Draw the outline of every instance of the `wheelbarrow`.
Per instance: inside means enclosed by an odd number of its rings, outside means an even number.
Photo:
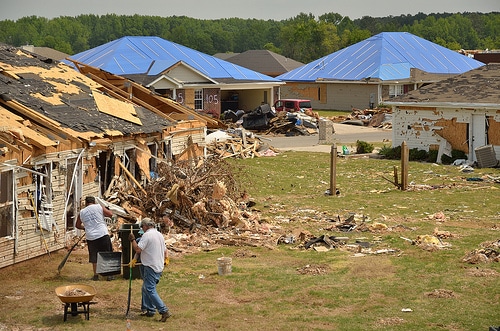
[[[68,313],[71,313],[72,316],[76,316],[79,314],[84,314],[86,320],[89,320],[90,304],[95,303],[91,301],[96,294],[96,290],[94,286],[83,284],[73,284],[58,287],[55,289],[55,293],[64,304],[64,321],[66,321]]]

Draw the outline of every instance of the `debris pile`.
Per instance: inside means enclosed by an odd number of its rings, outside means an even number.
[[[277,112],[267,104],[263,104],[251,112],[247,113],[242,111],[234,112],[230,110],[225,112],[223,116],[226,124],[231,127],[240,128],[257,132],[265,132],[265,134],[283,134],[288,136],[307,135],[313,134],[318,132],[318,124],[319,114],[312,112],[284,112],[286,111]]]
[[[352,108],[350,115],[344,116],[336,116],[328,118],[332,121],[337,123],[372,127],[386,129],[392,129],[392,110],[389,108],[385,108],[365,109],[363,110],[355,108]]]
[[[251,158],[265,156],[273,156],[278,155],[279,151],[255,136],[252,132],[239,129],[235,129],[233,130],[221,131],[221,130],[208,134],[206,139],[207,145],[207,152],[211,155],[217,156],[222,159],[229,158]]]
[[[122,208],[125,214],[119,216],[115,223],[108,224],[111,232],[116,233],[124,223],[134,223],[145,217],[150,217],[155,221],[166,238],[167,244],[175,251],[189,253],[191,249],[200,250],[211,250],[223,245],[240,246],[260,246],[273,248],[280,234],[276,232],[278,228],[274,228],[266,224],[260,224],[260,214],[252,208],[255,204],[244,190],[240,191],[235,182],[230,164],[219,158],[211,157],[194,164],[187,161],[176,162],[171,164],[163,162],[158,164],[157,176],[139,189],[135,188],[127,181],[116,178],[108,189],[103,201],[108,208],[116,210]],[[121,244],[117,240],[114,244],[118,251]],[[178,244],[182,241],[188,244]]]
[[[272,118],[269,122],[269,127],[265,131],[266,134],[283,134],[287,136],[309,135],[314,134],[318,132],[317,125],[318,127],[317,118],[301,113],[279,112],[276,117]]]
[[[158,163],[157,176],[139,190],[135,189],[126,182],[115,181],[115,186],[107,191],[112,194],[104,198],[109,202],[120,205],[134,219],[139,219],[143,217],[150,217],[160,223],[162,228],[168,229],[174,225],[183,228],[191,228],[203,226],[210,226],[223,227],[236,226],[242,229],[249,229],[251,216],[246,209],[246,205],[249,201],[247,195],[239,193],[230,165],[222,160],[215,158],[209,158],[194,164],[188,161],[181,161],[170,164],[164,162]]]
[[[480,243],[480,248],[474,250],[468,253],[463,257],[462,262],[471,264],[475,264],[495,262],[500,262],[500,240],[495,241],[491,241]]]

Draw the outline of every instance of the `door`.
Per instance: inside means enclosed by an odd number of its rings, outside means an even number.
[[[486,118],[485,114],[472,114],[472,122],[470,135],[471,139],[469,154],[469,159],[474,161],[478,161],[477,160],[474,150],[475,148],[487,145],[486,122]]]

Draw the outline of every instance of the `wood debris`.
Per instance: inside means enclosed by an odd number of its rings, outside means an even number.
[[[108,227],[112,233],[117,233],[124,223],[135,223],[145,217],[150,217],[158,224],[171,250],[178,253],[189,253],[193,250],[211,250],[224,245],[239,246],[267,247],[273,249],[277,240],[281,235],[275,228],[261,224],[259,212],[251,209],[254,204],[244,190],[240,191],[235,182],[230,164],[221,158],[210,157],[193,164],[193,161],[162,162],[158,164],[157,173],[142,187],[133,187],[139,183],[123,179],[124,174],[114,180],[103,197],[105,202],[119,206],[126,212],[126,216],[118,215],[117,221],[108,223]],[[120,249],[118,240],[114,243],[116,251]]]
[[[480,248],[474,250],[468,253],[462,258],[462,262],[466,263],[475,264],[495,262],[500,262],[500,240],[495,241],[491,241],[480,243]]]
[[[279,153],[279,151],[252,134],[247,135],[245,131],[227,131],[225,139],[218,139],[207,144],[207,151],[210,155],[214,155],[222,159],[229,158],[239,158],[244,159],[249,158],[260,157],[266,155],[275,155]]]

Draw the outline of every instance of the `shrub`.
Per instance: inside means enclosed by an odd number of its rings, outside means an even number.
[[[428,152],[424,150],[416,149],[418,148],[414,148],[409,150],[409,160],[412,161],[427,161],[428,159]]]
[[[438,150],[431,150],[428,152],[424,150],[420,150],[416,148],[409,150],[409,160],[413,161],[436,162],[437,160]],[[401,159],[401,145],[394,148],[385,145],[379,150],[379,154],[383,156],[388,159]],[[444,164],[452,164],[455,160],[460,159],[467,159],[467,155],[462,151],[456,150],[452,150],[451,157],[443,154],[441,157],[441,162]]]
[[[401,148],[402,147],[398,146],[394,148],[385,145],[379,150],[379,154],[383,156],[388,159],[400,159],[401,157]]]
[[[452,164],[455,160],[460,159],[468,159],[467,155],[462,151],[456,150],[452,150],[452,156],[445,155],[443,154],[441,158],[441,162],[444,164]]]
[[[357,140],[356,145],[356,153],[359,154],[369,153],[373,152],[374,148],[373,144],[370,144],[364,141]]]
[[[438,150],[430,150],[428,153],[428,160],[426,161],[431,162],[433,163],[437,161]]]

